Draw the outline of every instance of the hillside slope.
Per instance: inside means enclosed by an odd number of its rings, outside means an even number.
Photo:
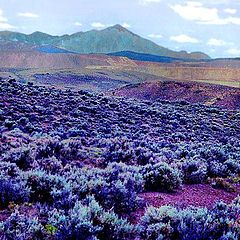
[[[99,66],[103,65],[105,66],[109,65],[107,61],[108,58],[104,56],[87,55],[73,54],[68,54],[62,53],[54,54],[50,53],[34,52],[28,53],[30,52],[6,52],[0,54],[0,67],[11,68],[77,68],[89,66]]]
[[[240,109],[240,89],[217,85],[211,84],[192,82],[163,81],[146,82],[129,86],[123,87],[114,92],[113,94],[116,95],[145,100],[150,100],[154,101],[158,100],[175,101],[186,101],[192,103],[201,103],[206,105],[217,106],[230,109]]]

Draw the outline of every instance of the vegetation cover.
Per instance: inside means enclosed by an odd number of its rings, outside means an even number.
[[[0,83],[0,219],[0,235],[2,239],[96,239],[181,239],[185,240],[190,239],[240,239],[240,199],[236,198],[230,205],[219,201],[213,208],[166,206],[158,208],[148,207],[139,221],[135,224],[130,216],[146,203],[139,197],[141,193],[152,191],[175,192],[182,184],[203,183],[215,178],[214,187],[225,187],[224,181],[238,178],[240,174],[240,111],[230,111],[184,102],[154,101],[141,101],[87,92],[81,90],[77,92],[18,83],[14,79],[8,80],[2,79]]]

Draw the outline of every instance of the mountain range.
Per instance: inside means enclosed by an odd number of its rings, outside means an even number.
[[[106,54],[125,51],[129,51],[134,52],[175,58],[190,59],[207,59],[211,58],[207,54],[200,52],[195,52],[189,53],[185,51],[175,51],[162,47],[151,41],[143,38],[137,35],[120,25],[115,25],[102,30],[93,30],[85,32],[80,32],[69,35],[55,36],[40,32],[35,32],[31,34],[26,34],[8,31],[0,31],[0,43],[12,42],[17,43],[21,43],[23,48],[23,44],[31,46],[49,46],[44,48],[44,52],[54,53],[60,51],[72,52],[76,53],[87,54],[93,53],[102,54]]]

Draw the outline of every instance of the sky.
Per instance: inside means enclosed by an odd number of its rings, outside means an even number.
[[[119,24],[127,28],[131,31],[160,45],[177,51],[184,50],[191,52],[194,51],[201,51],[206,53],[213,57],[240,57],[240,0],[196,0],[192,1],[176,0],[0,0],[0,30],[7,30],[27,33],[31,33],[35,31],[40,31],[55,35],[69,34],[81,31],[87,31],[93,29],[100,30],[112,25]]]

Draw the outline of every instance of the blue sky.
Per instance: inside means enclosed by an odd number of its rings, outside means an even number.
[[[116,24],[120,24],[132,31],[161,45],[175,50],[200,51],[206,52],[213,57],[233,57],[240,56],[240,0],[203,0],[199,1],[167,0],[0,0],[0,30],[8,30],[29,33],[36,31],[41,31],[56,35],[81,31],[86,31],[92,29],[101,29]]]

